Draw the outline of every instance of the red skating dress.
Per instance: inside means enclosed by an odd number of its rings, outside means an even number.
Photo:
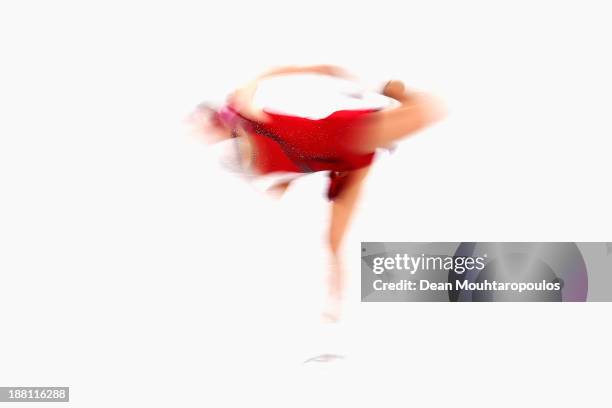
[[[276,90],[272,87],[264,88],[262,97],[255,101],[267,115],[268,120],[264,123],[256,122],[245,117],[229,103],[219,110],[219,119],[232,129],[239,128],[248,133],[254,152],[251,163],[256,173],[265,175],[277,172],[305,173],[323,171],[329,171],[331,180],[328,192],[328,198],[333,199],[340,193],[344,179],[341,175],[347,171],[354,170],[370,165],[374,157],[374,152],[363,153],[356,151],[354,147],[358,142],[361,126],[371,113],[392,105],[389,99],[379,94],[364,92],[348,81],[317,75],[290,75],[276,82]],[[300,98],[307,99],[305,103],[290,103]]]

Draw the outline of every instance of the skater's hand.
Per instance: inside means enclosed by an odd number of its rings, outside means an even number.
[[[405,86],[402,81],[396,80],[389,80],[385,86],[382,93],[384,95],[397,100],[401,102],[406,96],[406,90]]]

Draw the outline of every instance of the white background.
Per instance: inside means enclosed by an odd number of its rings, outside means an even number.
[[[611,241],[610,148],[610,17],[606,1],[318,2],[52,2],[8,1],[0,5],[0,132],[0,386],[71,386],[71,406],[348,406],[354,404],[376,406],[610,406],[607,372],[610,366],[609,304],[359,304],[359,241]],[[332,328],[317,323],[327,258],[323,247],[327,212],[324,176],[312,175],[298,182],[281,202],[271,201],[219,168],[210,149],[183,131],[180,120],[200,101],[220,99],[235,86],[269,66],[298,63],[333,63],[350,67],[373,85],[393,76],[442,97],[451,113],[444,121],[403,143],[396,153],[376,162],[343,250],[351,278],[344,323]],[[302,361],[321,352],[338,352],[348,357],[338,363],[301,365]]]

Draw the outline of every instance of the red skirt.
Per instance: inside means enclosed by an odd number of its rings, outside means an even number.
[[[251,163],[257,174],[268,174],[276,172],[298,172],[305,173],[323,171],[330,171],[330,185],[327,196],[332,199],[341,192],[344,172],[358,169],[370,165],[374,157],[374,152],[366,153],[357,152],[355,147],[359,142],[363,123],[367,120],[370,113],[377,111],[377,109],[337,111],[322,119],[313,119],[266,112],[269,120],[264,123],[257,122],[246,118],[229,105],[219,111],[219,118],[232,129],[241,129],[247,132],[254,151]]]

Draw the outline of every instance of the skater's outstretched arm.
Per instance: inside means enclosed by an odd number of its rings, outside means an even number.
[[[357,149],[364,152],[369,152],[379,148],[386,148],[399,140],[408,136],[440,119],[444,116],[444,109],[441,103],[432,96],[423,93],[407,92],[403,84],[399,81],[390,81],[382,93],[399,101],[401,106],[373,113],[363,130],[362,137]]]

